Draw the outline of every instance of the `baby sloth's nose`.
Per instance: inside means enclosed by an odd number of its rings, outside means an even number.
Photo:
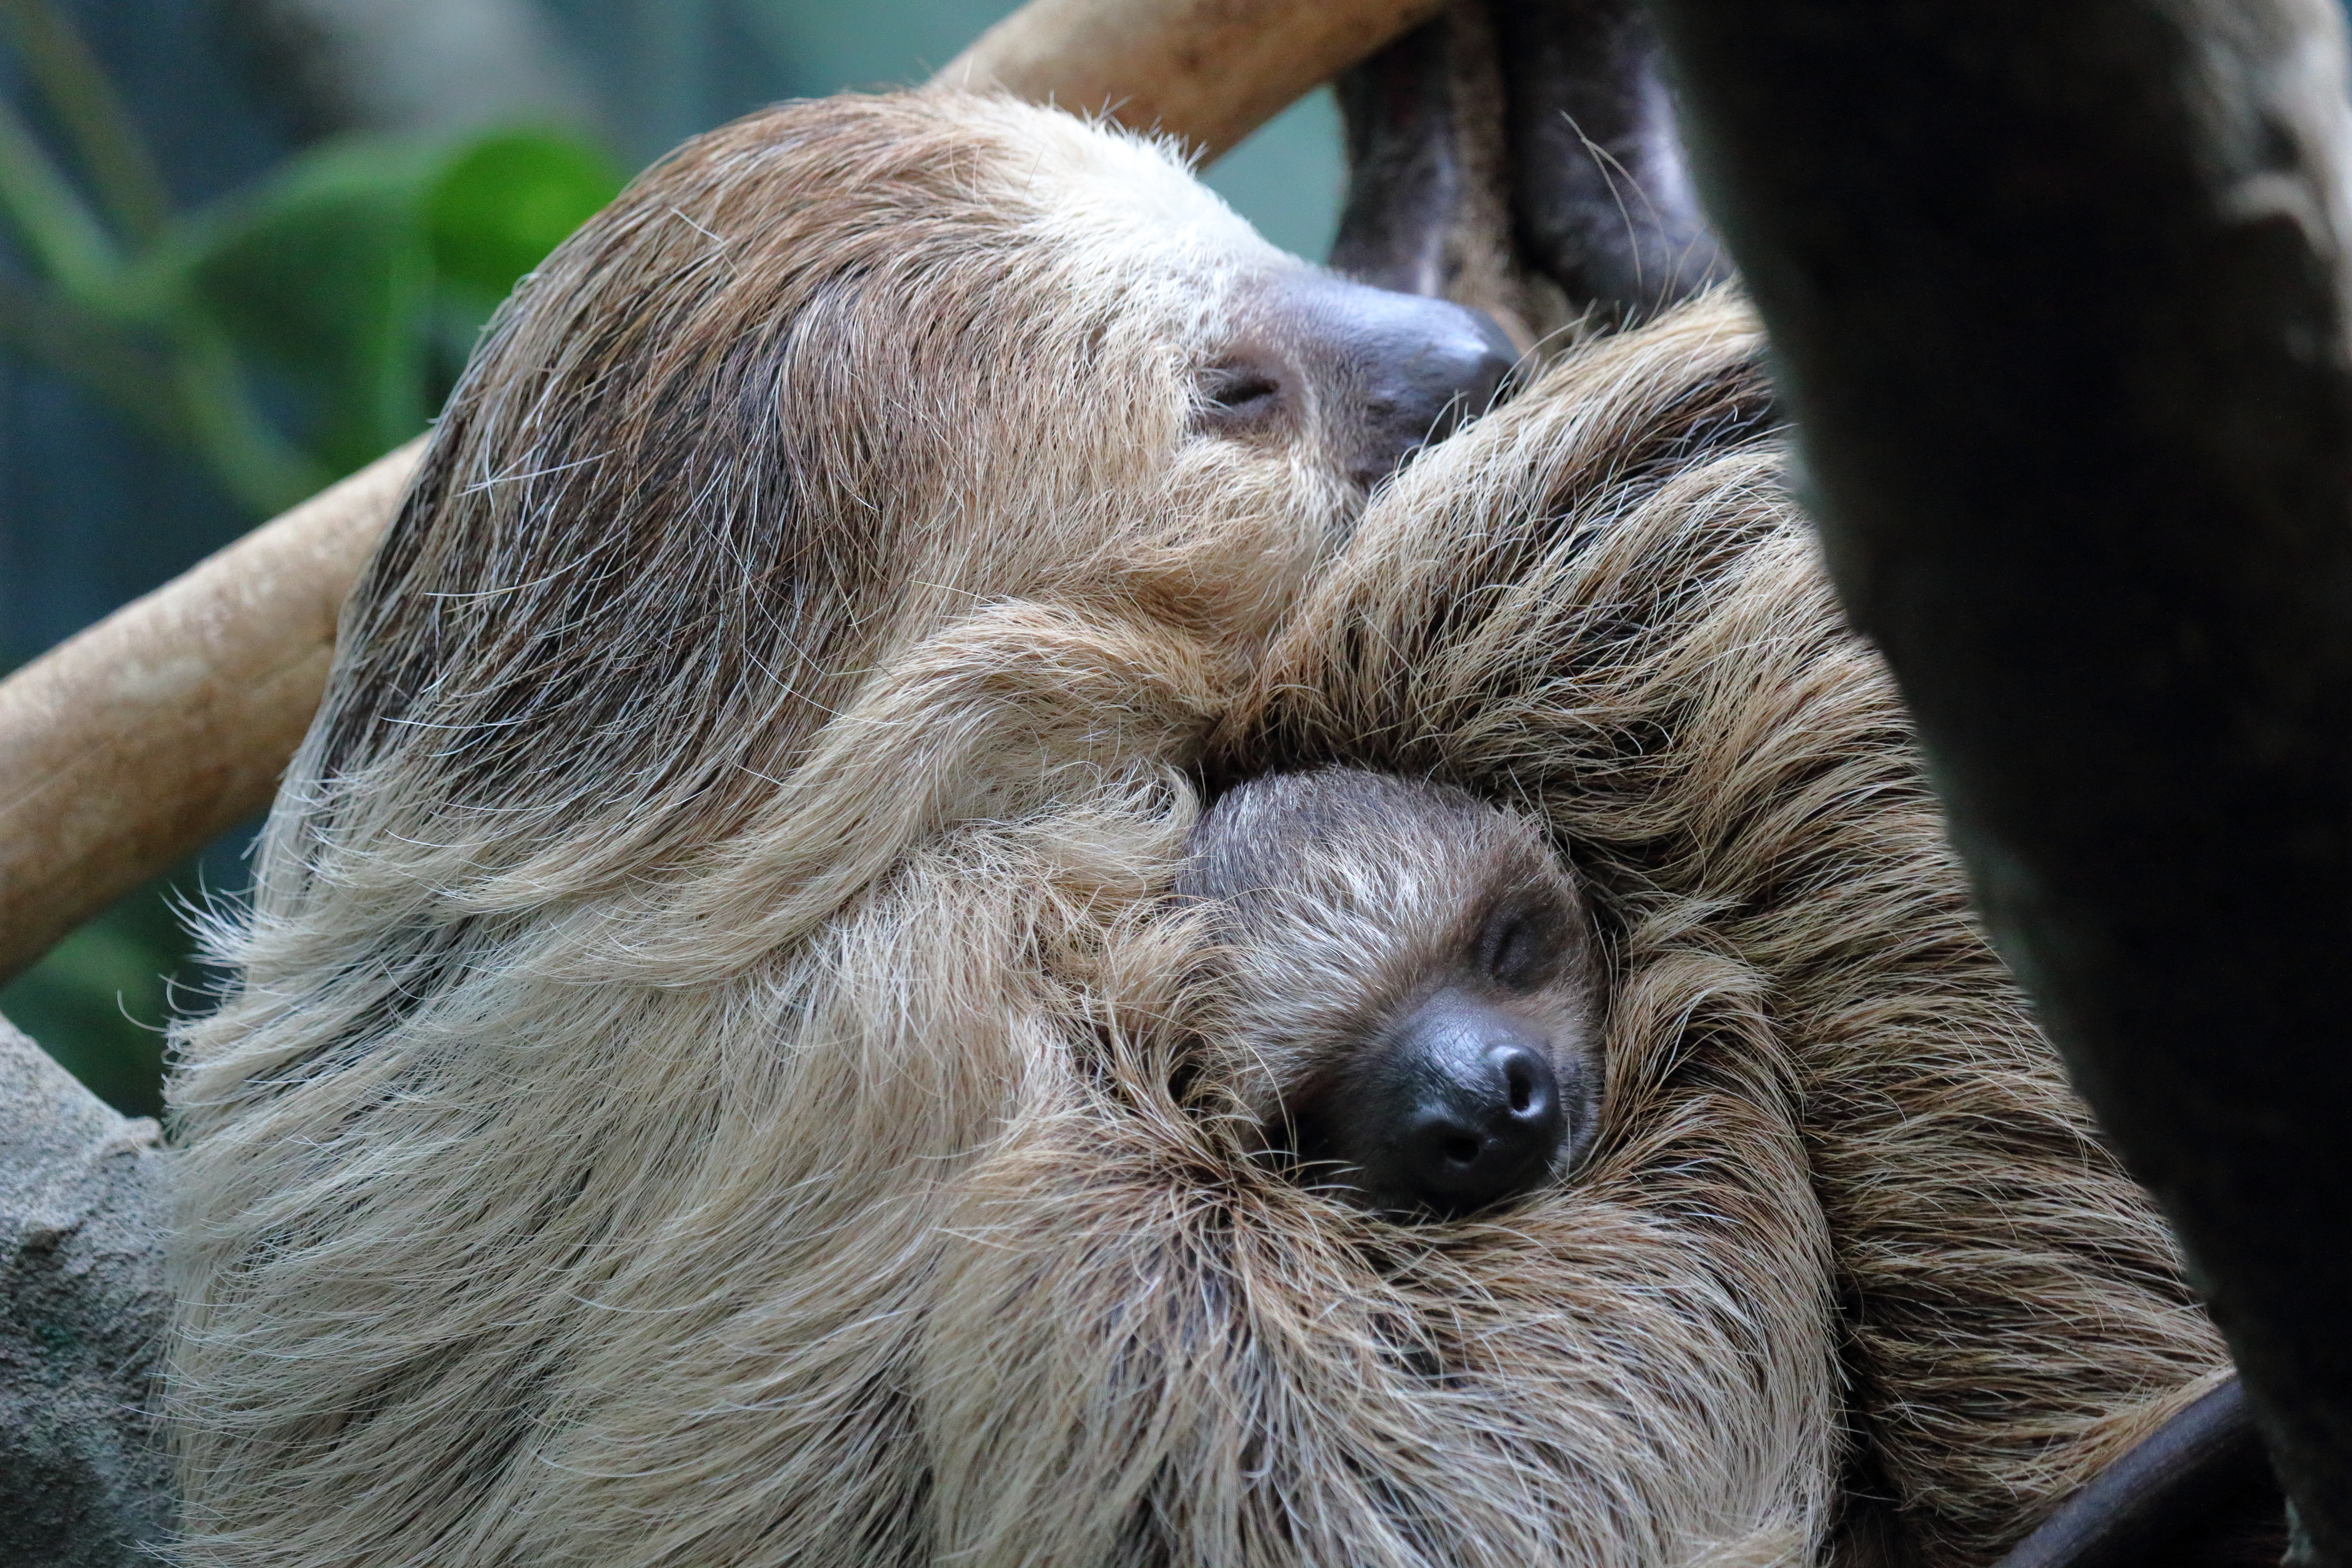
[[[1567,1116],[1545,1041],[1512,1014],[1473,997],[1443,994],[1422,1005],[1400,1029],[1395,1049],[1374,1085],[1354,1155],[1365,1190],[1384,1207],[1457,1216],[1530,1190],[1546,1180],[1567,1131]]]

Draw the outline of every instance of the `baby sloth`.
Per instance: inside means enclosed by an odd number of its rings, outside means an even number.
[[[1276,1155],[1294,1158],[1302,1175],[1396,1218],[1455,1217],[1536,1189],[1569,1165],[1590,1140],[1597,1114],[1599,1028],[1593,942],[1577,886],[1537,825],[1449,787],[1338,767],[1256,778],[1224,794],[1194,826],[1177,894],[1205,902],[1230,975],[1234,1058],[1225,1076]]]

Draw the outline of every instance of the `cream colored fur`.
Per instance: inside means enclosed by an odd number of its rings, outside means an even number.
[[[397,530],[352,605],[331,698],[280,797],[224,1008],[183,1031],[175,1116],[186,1142],[172,1390],[193,1565],[1277,1564],[1801,1563],[1822,1550],[1845,1452],[1838,1352],[1864,1452],[1958,1559],[2017,1524],[2112,1426],[2217,1362],[2153,1218],[2095,1142],[1970,924],[1883,676],[1839,625],[1780,485],[1744,320],[1716,303],[1557,367],[1516,405],[1422,458],[1383,499],[1244,691],[1355,507],[1315,438],[1246,449],[1188,433],[1188,377],[1228,290],[1280,264],[1152,148],[1007,103],[920,96],[786,108],[691,143],[553,258],[502,319],[455,401]],[[1400,1227],[1283,1183],[1189,1069],[1219,1059],[1199,923],[1164,900],[1195,804],[1191,771],[1328,756],[1454,777],[1542,815],[1595,893],[1611,961],[1604,1126],[1570,1180],[1486,1222]]]

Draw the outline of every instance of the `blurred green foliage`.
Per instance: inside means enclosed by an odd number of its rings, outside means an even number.
[[[512,134],[480,138],[446,160],[425,191],[423,214],[436,274],[449,288],[472,290],[478,302],[488,306],[503,298],[519,279],[617,192],[620,183],[608,157],[578,141],[547,135]]]
[[[197,458],[257,517],[279,510],[416,432],[445,393],[484,318],[520,275],[620,187],[620,174],[599,151],[557,132],[508,130],[449,148],[352,138],[305,150],[251,189],[202,210],[163,217],[142,237],[108,231],[21,121],[0,104],[0,207],[31,267],[7,281],[0,308],[0,342],[69,377]]]
[[[0,226],[11,246],[0,270],[0,346],[73,380],[203,466],[258,521],[415,435],[446,395],[484,321],[518,279],[620,188],[623,174],[603,151],[566,132],[518,127],[449,145],[353,137],[304,150],[251,188],[198,210],[175,212],[121,99],[66,18],[49,0],[0,0],[0,37],[16,50],[44,113],[39,129],[25,108],[0,99]],[[119,1109],[145,1115],[157,1108],[162,1026],[176,986],[202,987],[173,900],[196,897],[193,867],[125,899],[0,991],[0,1009]]]
[[[102,915],[72,932],[37,964],[0,991],[0,1013],[42,1046],[94,1092],[127,1115],[157,1115],[161,1110],[164,1026],[175,999],[184,1006],[199,1001],[203,977],[194,963],[190,935],[178,912],[195,887],[193,866],[136,890]]]

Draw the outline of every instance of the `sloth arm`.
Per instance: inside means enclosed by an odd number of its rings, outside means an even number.
[[[1277,643],[1259,687],[1222,729],[1212,759],[1237,770],[1267,754],[1435,774],[1545,813],[1616,938],[1665,909],[1765,973],[1804,1104],[1802,1131],[1832,1236],[1853,1449],[1853,1495],[1883,1495],[1920,1563],[1989,1563],[2098,1468],[2194,1395],[2227,1362],[2160,1218],[2099,1135],[1975,918],[1885,668],[1843,620],[1785,480],[1752,320],[1721,295],[1564,359],[1518,399],[1419,461],[1373,510],[1327,581]]]

